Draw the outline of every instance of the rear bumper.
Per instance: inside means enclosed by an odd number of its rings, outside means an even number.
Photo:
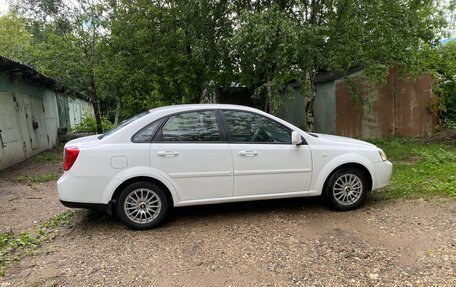
[[[82,208],[99,210],[112,214],[112,209],[113,201],[103,201],[103,192],[110,178],[88,177],[79,177],[73,176],[66,171],[57,182],[57,188],[60,202],[65,206],[72,208]]]
[[[57,187],[59,198],[61,201],[78,203],[76,202],[95,204],[107,204],[109,200],[103,200],[103,194],[105,189],[111,179],[102,177],[85,177],[73,176],[70,172],[65,172],[59,179],[57,182]]]
[[[110,215],[112,215],[112,210],[113,202],[111,201],[107,204],[100,204],[88,203],[76,202],[72,202],[60,200],[61,203],[65,206],[71,208],[78,208],[91,209],[100,211],[108,213]]]
[[[379,189],[389,185],[392,173],[392,163],[388,161],[382,161],[384,162],[379,162],[374,164],[375,177],[375,181],[374,185],[372,189],[373,190]]]

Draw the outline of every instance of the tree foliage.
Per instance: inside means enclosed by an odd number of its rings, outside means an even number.
[[[55,79],[61,86],[65,88],[64,92],[82,95],[92,103],[97,121],[97,132],[102,133],[100,106],[95,73],[100,55],[101,40],[103,36],[102,24],[104,9],[103,4],[83,0],[73,1],[39,0],[19,1],[13,5],[15,13],[22,15],[28,31],[32,36],[30,41],[29,58],[25,58],[25,62],[47,75]]]
[[[259,10],[245,10],[240,19],[240,28],[235,36],[240,50],[239,56],[242,73],[247,72],[245,76],[254,78],[249,80],[258,92],[264,91],[263,87],[276,87],[272,93],[265,93],[264,97],[269,100],[279,95],[276,88],[284,87],[291,79],[300,79],[307,94],[306,108],[308,129],[313,130],[313,102],[315,95],[313,80],[316,73],[320,71],[335,71],[342,72],[359,65],[365,68],[366,74],[375,81],[382,82],[386,77],[390,68],[400,66],[413,71],[422,66],[419,51],[425,46],[432,46],[436,44],[436,35],[445,23],[433,1],[404,1],[388,0],[366,1],[344,0],[325,1],[304,0],[298,1],[259,2],[265,5]],[[271,101],[273,106],[279,101]],[[278,109],[273,107],[272,111]]]
[[[437,50],[437,60],[434,66],[438,74],[438,83],[436,90],[440,97],[440,117],[444,124],[456,127],[456,41],[453,40],[441,46]]]
[[[27,54],[30,49],[31,35],[26,29],[24,19],[20,18],[14,13],[10,13],[0,17],[0,55],[6,56],[11,58],[22,59],[27,58]]]
[[[272,113],[277,112],[293,81],[299,81],[306,96],[306,115],[309,129],[313,129],[313,102],[316,95],[313,86],[314,75],[320,71],[344,71],[361,64],[370,78],[380,83],[384,80],[390,68],[396,66],[408,71],[418,71],[428,66],[424,51],[433,51],[445,25],[442,6],[435,0],[373,0],[281,0],[277,1],[263,0],[254,1],[236,0],[71,0],[27,0],[15,2],[15,14],[0,19],[0,28],[8,34],[0,44],[8,54],[33,66],[55,79],[71,90],[83,93],[94,103],[94,108],[116,119],[130,116],[142,110],[168,104],[209,102],[216,98],[220,86],[241,85],[247,87],[260,107]],[[101,117],[98,112],[97,123],[101,131]]]

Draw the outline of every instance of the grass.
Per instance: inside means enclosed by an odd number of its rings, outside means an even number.
[[[75,211],[68,210],[55,216],[43,223],[34,231],[26,232],[22,232],[18,234],[14,234],[12,231],[4,233],[0,233],[0,277],[4,276],[7,269],[12,262],[19,261],[24,256],[29,255],[33,255],[37,253],[37,248],[41,246],[44,242],[48,242],[60,235],[58,228],[63,226],[68,228],[72,228],[72,219],[75,213]]]
[[[37,155],[34,159],[34,162],[37,163],[49,163],[60,162],[62,159],[62,155],[52,151],[48,151]]]
[[[391,183],[386,190],[388,197],[393,198],[403,197],[407,198],[412,197],[421,197],[431,195],[441,195],[451,197],[456,197],[456,146],[452,145],[420,142],[416,140],[410,140],[399,138],[394,138],[386,141],[383,140],[371,141],[379,147],[383,149],[387,155],[389,160],[393,163],[393,173]]]
[[[46,182],[53,181],[57,180],[60,176],[59,174],[46,174],[48,175],[44,175],[28,176],[30,175],[21,176],[17,177],[17,181],[23,182],[28,184],[33,183],[41,183]]]

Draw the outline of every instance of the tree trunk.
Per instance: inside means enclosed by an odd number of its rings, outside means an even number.
[[[94,77],[93,72],[90,76],[89,88],[90,94],[89,92],[91,102],[93,106],[95,117],[96,122],[97,134],[102,134],[103,132],[101,116],[100,111],[100,103],[97,94],[97,92]]]
[[[272,97],[273,97],[272,93],[272,89],[270,81],[268,79],[268,83],[266,84],[267,88],[267,97],[265,111],[271,114],[275,114],[273,112],[273,106]]]
[[[119,121],[120,112],[121,106],[121,100],[120,96],[117,96],[116,99],[116,109],[115,114],[114,125],[117,126]]]
[[[311,72],[306,73],[307,89],[305,99],[305,106],[306,118],[307,130],[311,132],[315,131],[314,130],[314,109],[313,109],[315,97],[316,95],[315,88],[313,83],[315,74]]]
[[[95,117],[96,120],[97,134],[102,134],[103,132],[101,121],[100,107],[98,99],[92,101]]]

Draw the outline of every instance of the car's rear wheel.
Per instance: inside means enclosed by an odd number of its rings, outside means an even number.
[[[122,222],[132,229],[142,230],[149,229],[159,226],[166,217],[168,209],[168,200],[163,190],[158,186],[152,183],[144,181],[129,184],[124,190],[123,190],[118,199],[116,208],[118,216]]]
[[[337,210],[343,211],[355,209],[365,201],[367,194],[367,182],[364,173],[356,169],[350,168],[342,168],[331,175],[325,186],[324,195],[326,201],[328,205]]]

